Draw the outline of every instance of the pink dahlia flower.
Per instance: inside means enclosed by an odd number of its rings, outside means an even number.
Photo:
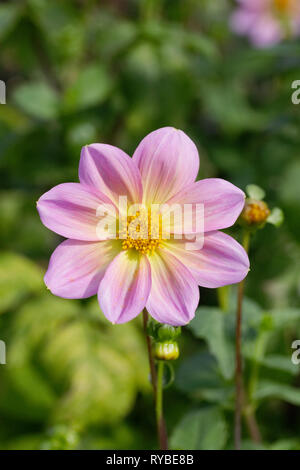
[[[271,46],[279,42],[284,38],[298,36],[300,33],[300,4],[299,0],[237,0],[240,5],[231,17],[231,25],[233,30],[240,34],[247,35],[255,46],[260,47],[266,47]]]
[[[98,294],[99,303],[104,314],[112,323],[124,323],[134,318],[146,307],[151,316],[159,322],[174,325],[186,325],[194,316],[199,300],[199,285],[212,288],[239,282],[245,277],[249,269],[249,262],[246,252],[233,238],[217,230],[232,226],[244,206],[244,193],[232,184],[221,179],[206,179],[196,182],[199,166],[199,156],[195,145],[184,132],[167,127],[152,132],[141,141],[131,158],[121,150],[110,145],[94,144],[83,147],[79,167],[79,183],[60,184],[44,194],[37,203],[39,214],[44,225],[60,235],[68,238],[59,245],[52,255],[45,278],[45,283],[52,293],[63,298],[85,298]],[[161,229],[154,240],[149,233],[143,240],[131,238],[128,227],[128,221],[134,221],[135,217],[127,217],[122,239],[119,230],[116,237],[101,235],[97,229],[99,218],[98,208],[104,205],[115,208],[108,216],[117,218],[117,226],[124,217],[118,205],[120,195],[126,196],[129,203],[143,203],[147,208],[151,204],[169,203],[183,205],[199,204],[204,206],[204,246],[191,250],[187,249],[186,239],[176,239],[176,223],[170,224],[173,235],[166,240]],[[193,235],[189,228],[184,237]]]

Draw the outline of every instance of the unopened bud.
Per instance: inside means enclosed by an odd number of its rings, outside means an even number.
[[[154,355],[156,359],[168,361],[169,360],[176,360],[179,356],[179,348],[177,342],[173,341],[168,341],[166,342],[159,342],[155,343],[154,350]]]
[[[166,324],[164,324],[158,328],[157,335],[158,340],[161,341],[175,340],[180,334],[181,333],[181,329],[180,327],[176,327]]]

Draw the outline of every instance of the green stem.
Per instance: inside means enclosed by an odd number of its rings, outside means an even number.
[[[161,450],[168,450],[168,440],[165,422],[163,415],[162,403],[163,395],[163,367],[164,363],[160,360],[158,363],[158,373],[156,372],[155,364],[153,355],[152,350],[152,342],[150,337],[147,332],[148,317],[148,313],[146,309],[143,309],[143,322],[144,330],[146,338],[151,380],[153,391],[156,412],[157,422],[157,431],[159,446]],[[162,376],[157,377],[159,372]],[[161,365],[162,363],[162,371],[160,371]]]
[[[235,390],[236,394],[235,401],[235,416],[234,437],[235,449],[240,451],[241,445],[241,420],[243,401],[242,367],[241,344],[241,337],[242,315],[242,308],[244,292],[244,285],[245,281],[244,280],[239,283],[238,288],[237,310],[236,317],[236,336],[235,359],[236,366],[235,377]],[[244,248],[247,253],[249,249],[250,236],[250,232],[244,229],[243,235],[243,239],[242,243]]]
[[[248,230],[244,230],[242,242],[242,244],[246,252],[248,253],[249,249],[250,241],[250,232]]]
[[[217,289],[218,303],[220,308],[223,312],[227,312],[228,311],[229,301],[229,286],[222,286]]]
[[[162,415],[163,405],[163,378],[164,362],[160,360],[159,362],[158,360],[157,379],[157,387],[156,408],[156,414],[157,422],[161,422],[160,421]]]
[[[254,408],[251,403],[248,405],[244,390],[242,372],[241,340],[242,309],[244,293],[245,279],[239,283],[238,288],[237,316],[236,321],[236,372],[235,377],[236,391],[235,414],[235,424],[234,433],[235,449],[239,451],[241,443],[241,418],[243,406],[244,409],[246,421],[251,437],[254,442],[261,443],[261,437],[258,425],[256,421]],[[250,231],[244,230],[242,243],[245,250],[247,253],[249,251],[250,237]]]
[[[241,417],[243,397],[242,396],[242,369],[241,346],[241,333],[242,311],[242,302],[244,290],[244,284],[242,280],[238,287],[238,302],[236,318],[236,336],[235,359],[236,366],[235,377],[235,420],[234,435],[235,449],[239,451],[241,444]]]
[[[157,376],[156,401],[155,405],[156,411],[156,415],[157,427],[159,439],[160,450],[166,450],[168,449],[166,429],[163,414],[163,379],[164,365],[164,361],[160,360],[158,361]]]
[[[152,351],[152,344],[151,339],[147,332],[148,317],[148,313],[146,309],[144,309],[143,312],[143,325],[146,338],[148,356],[151,379],[151,382],[153,390],[154,399],[156,402],[156,385],[157,381],[155,365],[153,356]]]

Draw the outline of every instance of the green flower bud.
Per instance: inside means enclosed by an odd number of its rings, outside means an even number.
[[[168,361],[169,360],[176,360],[179,356],[179,348],[177,342],[173,341],[167,341],[165,342],[159,342],[155,343],[154,350],[154,355],[156,359]]]
[[[160,326],[157,332],[157,337],[159,341],[163,341],[172,340],[176,339],[180,334],[181,333],[181,329],[180,327],[176,327],[169,325],[165,324],[161,326]]]

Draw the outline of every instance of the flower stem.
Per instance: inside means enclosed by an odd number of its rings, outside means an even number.
[[[145,308],[143,311],[143,324],[146,337],[151,379],[155,404],[156,414],[158,442],[160,450],[168,450],[168,441],[166,428],[165,421],[163,415],[163,410],[162,406],[163,398],[163,362],[161,361],[158,362],[158,375],[156,372],[155,364],[153,356],[152,349],[151,339],[147,332],[148,314],[147,310]]]
[[[147,310],[145,308],[143,311],[143,322],[144,330],[146,338],[148,355],[149,363],[151,378],[151,382],[153,389],[154,398],[156,401],[156,389],[157,377],[155,365],[153,356],[152,352],[152,348],[151,339],[147,332],[148,314]]]
[[[260,444],[262,440],[261,437],[260,430],[257,423],[254,409],[251,405],[247,405],[245,411],[245,417],[248,428],[252,439],[255,443]]]
[[[257,443],[261,443],[261,434],[256,419],[255,412],[255,408],[252,403],[252,398],[251,393],[249,400],[246,396],[243,383],[242,370],[241,343],[242,308],[244,292],[245,280],[243,280],[238,287],[238,300],[237,307],[236,330],[236,372],[235,376],[236,386],[236,396],[235,419],[235,430],[234,435],[235,439],[235,449],[239,451],[241,442],[241,415],[243,410],[248,429],[252,440]],[[244,230],[243,239],[242,244],[247,253],[249,251],[250,235],[250,231]]]
[[[244,280],[239,283],[238,288],[237,310],[236,317],[236,337],[235,360],[236,364],[235,379],[235,389],[236,393],[235,406],[235,418],[234,437],[235,449],[240,451],[241,445],[241,417],[243,402],[243,394],[242,371],[241,343],[242,309],[244,290],[245,281]],[[248,230],[244,230],[243,237],[243,246],[247,253],[249,248],[250,234]]]
[[[229,290],[229,286],[222,286],[217,289],[217,293],[219,306],[220,308],[223,312],[227,312],[228,310]]]
[[[163,381],[164,361],[160,360],[158,363],[157,384],[156,405],[156,417],[158,434],[159,438],[160,450],[168,450],[167,437],[165,423],[163,415]]]
[[[236,318],[236,337],[235,360],[236,364],[235,379],[235,388],[236,392],[235,405],[235,422],[234,435],[235,449],[240,451],[241,437],[241,421],[242,399],[242,370],[241,347],[241,328],[242,306],[242,302],[244,287],[243,280],[238,287],[238,302]]]

